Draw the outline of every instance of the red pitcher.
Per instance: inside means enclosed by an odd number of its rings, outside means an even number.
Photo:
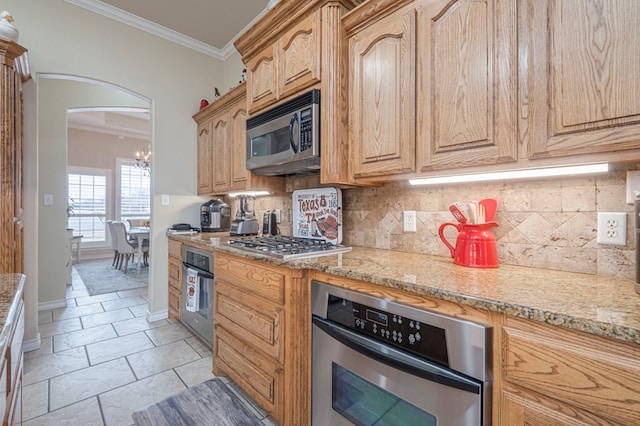
[[[441,225],[438,232],[439,236],[443,242],[449,249],[455,264],[464,266],[485,268],[498,267],[499,265],[497,251],[496,239],[490,229],[499,225],[495,222],[488,222],[480,224],[467,224],[447,222]],[[444,235],[444,230],[447,226],[451,226],[457,229],[458,233],[455,248],[448,242]]]

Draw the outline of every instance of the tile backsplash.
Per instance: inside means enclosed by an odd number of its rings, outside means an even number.
[[[499,196],[500,200],[495,220],[500,226],[492,229],[497,239],[500,263],[591,274],[623,277],[631,279],[635,278],[635,233],[632,214],[627,214],[627,242],[625,246],[603,245],[596,242],[597,212],[633,212],[633,206],[626,204],[626,171],[638,169],[640,165],[611,165],[611,171],[607,175],[556,179],[478,183],[474,184],[412,187],[406,182],[394,182],[379,187],[343,189],[343,244],[443,256],[449,257],[449,251],[438,237],[438,227],[444,222],[456,222],[447,208],[452,202]],[[291,192],[256,200],[256,212],[261,216],[265,210],[277,208],[282,210],[281,233],[291,235]],[[406,209],[417,211],[417,233],[403,233],[403,213]],[[309,187],[317,186],[317,182],[302,179],[287,181],[288,192],[305,185]],[[455,229],[448,227],[447,238],[455,242]]]

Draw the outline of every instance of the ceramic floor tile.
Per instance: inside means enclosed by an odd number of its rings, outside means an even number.
[[[50,380],[50,409],[54,410],[125,385],[136,380],[128,364],[124,358],[120,358],[115,360],[107,362],[70,373]]]
[[[81,317],[82,324],[84,325],[84,328],[88,328],[128,319],[133,318],[133,315],[127,308],[120,309]]]
[[[193,333],[180,323],[176,323],[167,326],[151,329],[145,332],[158,347],[162,345],[191,337]]]
[[[86,349],[91,365],[94,365],[128,355],[133,354],[149,349],[154,348],[152,341],[142,332],[136,333],[99,342],[87,345]]]
[[[169,322],[165,320],[161,320],[152,322],[148,322],[145,317],[138,317],[127,320],[119,321],[112,324],[119,336],[121,336],[147,330],[154,328],[161,327],[169,325]]]
[[[40,417],[35,418],[24,423],[22,426],[104,426],[97,398],[94,397],[63,408]]]
[[[181,366],[174,369],[176,372],[187,386],[191,387],[204,382],[215,377],[215,376],[212,372],[212,356],[203,358]]]
[[[200,358],[196,351],[191,348],[185,341],[179,341],[127,356],[127,358],[138,379],[144,378],[191,362]]]
[[[38,324],[45,324],[50,323],[53,321],[53,317],[52,312],[51,310],[45,310],[47,311],[42,311],[38,312]]]
[[[102,394],[99,397],[104,416],[105,422],[107,426],[118,426],[132,424],[131,414],[139,409],[143,408],[153,403],[160,401],[187,388],[173,370],[163,372]]]
[[[76,301],[79,306],[103,302],[111,300],[116,300],[120,297],[115,293],[106,293],[102,294],[93,296],[81,297],[76,297]]]
[[[53,354],[53,336],[48,336],[50,337],[41,338],[40,346],[38,349],[24,353],[24,359],[30,359],[46,355]]]
[[[40,333],[41,338],[74,331],[82,329],[82,325],[79,318],[73,318],[71,319],[58,321],[50,323],[44,324],[39,325],[38,329]]]
[[[104,312],[103,306],[99,303],[94,303],[94,304],[79,306],[68,306],[64,308],[56,309],[53,312],[53,320],[56,321],[88,315]]]
[[[206,345],[202,340],[194,336],[186,339],[185,340],[188,344],[196,350],[201,357],[206,357],[212,355],[212,348]]]
[[[48,411],[48,394],[49,384],[46,380],[23,387],[22,403],[23,413],[23,420],[27,420],[46,414]]]
[[[23,381],[25,386],[34,383],[87,367],[89,364],[86,354],[85,349],[82,347],[68,350],[36,358],[25,360],[24,365],[24,372]]]
[[[115,300],[108,301],[106,302],[102,302],[102,307],[103,305],[105,311],[110,311],[118,309],[124,308],[141,305],[147,305],[147,300],[140,296],[131,296],[133,297],[128,297]]]
[[[133,314],[136,317],[146,317],[148,313],[148,303],[145,305],[141,305],[130,307],[129,308],[129,309]]]
[[[138,287],[140,288],[136,288],[128,290],[118,291],[117,293],[120,298],[125,298],[135,296],[144,296],[146,297],[148,293],[148,287]]]
[[[89,295],[88,291],[84,288],[80,288],[76,289],[75,288],[67,287],[66,296],[67,300],[68,299],[79,297],[88,297]]]
[[[54,351],[57,352],[98,342],[118,337],[111,323],[100,326],[94,327],[60,335],[54,336]]]

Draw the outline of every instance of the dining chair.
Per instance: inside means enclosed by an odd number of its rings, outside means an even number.
[[[120,267],[117,269],[121,269],[122,265],[122,260],[124,260],[124,274],[128,272],[129,259],[134,264],[136,254],[138,253],[138,247],[127,240],[126,229],[124,222],[116,221],[112,223],[118,242],[118,251],[124,259],[120,259]],[[145,253],[148,253],[149,247],[148,245],[143,245],[142,250],[144,258],[146,257]]]
[[[113,220],[107,220],[106,222],[108,231],[111,239],[111,245],[114,252],[114,257],[111,265],[118,269],[121,260],[121,256],[118,250],[118,241],[117,236],[113,228]]]

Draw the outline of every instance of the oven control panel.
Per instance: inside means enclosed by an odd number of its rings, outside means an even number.
[[[375,308],[343,298],[329,297],[327,313],[327,318],[352,330],[386,343],[403,349],[448,367],[448,359],[446,339],[446,334],[444,329],[420,322],[409,317],[405,317],[383,310]]]

